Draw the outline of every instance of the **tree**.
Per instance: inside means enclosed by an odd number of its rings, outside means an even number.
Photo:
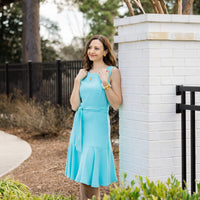
[[[0,8],[1,13],[0,14],[0,63],[4,63],[7,61],[10,63],[18,63],[22,62],[22,49],[23,51],[22,44],[22,11],[21,7],[23,3],[19,2],[18,3],[14,3],[6,5]],[[58,49],[57,52],[53,46],[56,44],[56,45],[60,44],[58,40],[59,40],[59,37],[51,41],[41,38],[41,44],[43,61],[52,61],[57,59],[58,57]],[[50,36],[54,35],[58,36],[58,26],[53,22],[49,20],[43,20],[42,24],[40,25],[45,26],[50,33]]]
[[[111,40],[112,42],[115,30],[115,29],[113,25],[113,21],[115,17],[119,15],[118,10],[121,5],[122,5],[122,1],[120,0],[106,0],[103,4],[102,2],[101,4],[99,0],[83,0],[79,1],[75,1],[79,6],[79,10],[85,14],[90,26],[90,32],[87,37],[88,38],[92,36],[93,35],[100,34],[104,35],[109,38],[110,42]]]
[[[193,6],[191,6],[188,12],[187,11],[187,10],[189,7],[188,8],[189,5],[187,4],[193,4],[194,0],[182,0],[182,11],[183,15],[186,11],[186,13],[191,14],[193,14]]]
[[[27,56],[24,55],[23,60],[23,61],[27,62],[27,60],[25,59],[31,60],[34,62],[41,62],[42,60],[41,47],[40,40],[40,36],[39,29],[40,31],[39,24],[39,0],[34,0],[36,1],[30,0],[24,0],[22,1],[23,7],[23,31],[24,31],[23,35],[24,35],[23,39],[25,40],[23,44],[25,45],[24,47],[27,52]]]
[[[194,14],[200,14],[200,1],[198,0],[194,0],[193,7]]]
[[[135,15],[135,12],[133,11],[136,11],[136,14],[145,13],[154,13],[167,14],[171,13],[176,14],[193,14],[193,6],[194,0],[174,0],[176,1],[168,0],[142,0],[144,1],[138,0],[124,0],[125,4],[126,3],[129,10],[129,12],[131,15]],[[150,8],[149,10],[149,6],[144,5],[146,4],[151,4]],[[153,9],[154,11],[151,10]]]
[[[59,33],[58,35],[59,27],[57,23],[52,21],[47,18],[42,16],[40,19],[40,26],[44,28],[45,28],[46,31],[48,36],[47,37],[48,39],[41,38],[41,44],[42,58],[43,62],[47,62],[54,61],[59,58],[61,59],[62,57],[58,54],[60,54],[60,50],[57,47],[59,47],[61,44],[61,39]],[[57,50],[55,49],[57,48]]]
[[[20,1],[21,0],[0,0],[0,7],[2,7],[6,5],[8,5],[12,3]]]
[[[84,48],[86,44],[85,38],[80,38],[74,37],[70,45],[66,46],[65,45],[62,49],[61,47],[61,56],[66,60],[82,60],[82,59],[84,52]]]
[[[21,36],[22,30],[22,18],[21,7],[20,3],[15,3],[17,4],[11,4],[0,7],[0,12],[1,10],[0,17],[0,63],[4,63],[7,61],[15,62],[20,62],[21,58],[21,44],[22,40]]]
[[[59,44],[59,42],[57,41],[50,41],[46,39],[41,38],[41,44],[42,58],[43,62],[49,62],[54,61],[59,58],[60,58],[59,54],[55,49],[53,46],[55,44]]]

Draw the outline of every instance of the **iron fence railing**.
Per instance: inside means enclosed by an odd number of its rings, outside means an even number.
[[[63,61],[57,60],[56,62],[46,63],[39,63],[29,62],[25,64],[10,64],[0,65],[0,94],[4,93],[8,95],[16,90],[19,90],[28,98],[36,97],[35,98],[40,101],[49,101],[54,104],[57,104],[67,106],[69,105],[69,98],[72,92],[74,79],[78,72],[82,67],[82,61],[76,60],[78,61]]]
[[[189,110],[190,112],[190,129],[191,135],[190,139],[191,149],[191,193],[195,192],[196,188],[195,186],[196,172],[196,163],[195,138],[195,111],[200,111],[200,107],[199,105],[195,105],[195,92],[200,92],[200,87],[192,86],[187,86],[179,85],[177,86],[176,87],[176,93],[177,95],[181,95],[181,103],[177,104],[176,105],[176,113],[181,113],[181,139],[182,159],[182,187],[184,188],[186,187],[185,182],[186,184],[186,172],[187,174],[186,165],[186,116],[186,111]],[[190,105],[186,104],[186,92],[190,92]]]

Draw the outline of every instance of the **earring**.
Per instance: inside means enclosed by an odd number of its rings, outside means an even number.
[[[104,54],[104,58],[106,55],[107,54]]]

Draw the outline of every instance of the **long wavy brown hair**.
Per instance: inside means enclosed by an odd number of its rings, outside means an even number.
[[[94,35],[94,36],[90,38],[86,46],[82,62],[83,66],[83,68],[87,70],[88,71],[92,68],[93,64],[93,61],[90,60],[87,53],[88,51],[89,46],[92,41],[97,39],[103,44],[104,48],[104,50],[107,50],[107,54],[103,58],[104,63],[109,66],[116,66],[116,59],[112,51],[112,49],[111,45],[109,41],[105,36],[101,35]]]

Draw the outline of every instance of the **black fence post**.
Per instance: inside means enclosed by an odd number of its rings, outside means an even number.
[[[186,188],[185,181],[186,183],[186,111],[190,109],[190,117],[191,121],[190,126],[190,131],[191,157],[191,194],[193,194],[196,190],[196,182],[195,184],[196,178],[196,141],[195,134],[196,130],[195,123],[195,111],[200,111],[200,107],[199,105],[195,105],[195,92],[200,92],[200,87],[196,86],[188,86],[178,85],[180,86],[176,86],[176,95],[181,95],[181,104],[176,104],[176,113],[181,113],[181,134],[182,162],[182,189]],[[186,92],[190,92],[190,104],[186,104]]]
[[[30,59],[28,62],[28,97],[29,99],[32,98],[33,94],[32,96],[32,62]]]
[[[181,110],[181,130],[182,128],[181,132],[183,133],[181,133],[182,143],[182,188],[186,189],[186,112],[185,110]],[[181,94],[181,104],[184,105],[185,105],[186,99],[185,100],[186,96],[185,91],[182,91]]]
[[[6,93],[7,97],[9,97],[9,81],[8,68],[8,62],[6,62],[5,67],[5,79]]]
[[[57,60],[57,65],[56,80],[56,90],[57,100],[57,104],[61,106],[62,104],[62,80],[61,65],[61,60]]]
[[[196,155],[195,148],[195,111],[193,110],[191,110],[191,192],[195,192],[196,188],[195,181],[196,177],[195,179],[196,171],[196,164],[195,166],[196,161],[195,156],[196,158],[195,153]],[[190,101],[191,99],[191,105],[195,105],[195,92],[191,92]]]

